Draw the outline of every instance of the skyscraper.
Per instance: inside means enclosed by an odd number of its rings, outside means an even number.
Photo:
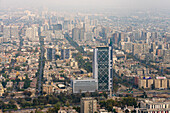
[[[142,54],[143,50],[143,45],[141,44],[136,43],[132,45],[132,51],[133,55],[135,55]]]
[[[19,38],[18,27],[19,26],[11,26],[11,39],[18,39]]]
[[[55,60],[55,55],[56,51],[55,48],[50,48],[52,47],[46,49],[46,56],[47,60],[51,60],[49,61]]]
[[[3,31],[3,42],[7,42],[10,41],[10,37],[11,39],[10,34],[10,26],[4,26]]]
[[[79,39],[80,29],[78,28],[73,28],[72,31],[72,35],[73,41],[79,41]]]
[[[3,32],[3,28],[4,26],[2,21],[0,24],[0,32]]]
[[[112,90],[112,82],[113,84],[112,78],[113,70],[112,68],[113,64],[112,51],[112,47],[108,46],[104,47],[97,47],[94,49],[93,64],[93,77],[98,80],[98,91],[108,91]]]
[[[61,52],[61,58],[62,60],[67,59],[71,58],[70,57],[70,49],[62,49]]]
[[[56,24],[58,25],[53,25],[53,30],[58,30],[56,31],[62,30],[62,25],[60,24]]]
[[[26,29],[26,37],[31,41],[38,41],[38,28],[36,27],[30,27]]]
[[[85,33],[85,31],[82,27],[80,30],[79,38],[81,41],[85,41],[85,35],[84,37]]]
[[[63,24],[64,31],[65,30],[69,30],[70,21],[69,20],[65,20]]]
[[[112,36],[111,41],[110,39],[111,43],[112,47],[113,45],[117,45],[118,44],[118,40],[119,34],[118,33],[114,33]]]
[[[46,57],[47,55],[47,60],[50,60],[51,62],[52,58],[52,48],[47,48],[46,51],[47,49],[46,54],[47,54]]]

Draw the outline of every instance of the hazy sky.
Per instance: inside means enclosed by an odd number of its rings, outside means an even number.
[[[84,8],[91,9],[95,8],[98,9],[107,8],[128,9],[126,10],[135,9],[143,9],[147,8],[148,9],[152,8],[161,9],[161,8],[166,9],[170,9],[169,7],[170,3],[170,0],[0,0],[0,7],[3,8],[8,8],[19,7],[17,8],[28,7],[48,7],[54,9],[58,9],[63,8],[61,9],[68,8],[66,9],[73,8],[77,9]]]

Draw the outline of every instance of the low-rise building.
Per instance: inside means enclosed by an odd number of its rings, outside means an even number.
[[[12,81],[9,81],[8,83],[7,81],[6,88],[12,87],[13,86],[13,82]]]
[[[140,108],[138,108],[136,109],[136,113],[170,113],[170,102],[166,101],[162,101],[158,100],[160,101],[150,100],[142,100],[144,101],[140,101]]]
[[[89,92],[93,92],[97,91],[97,80],[95,79],[86,79],[82,80],[72,80],[71,86],[72,84],[73,93],[82,93]]]

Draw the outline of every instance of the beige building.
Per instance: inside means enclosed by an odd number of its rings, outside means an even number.
[[[170,79],[167,80],[168,84],[169,85],[167,85],[169,89],[170,87]]]
[[[139,79],[139,83],[138,84],[139,88],[145,88],[143,89],[152,88],[153,80],[154,79]]]
[[[53,93],[53,86],[51,85],[43,85],[43,92],[47,92],[45,93],[48,94],[48,95]]]
[[[145,78],[147,79],[140,78],[138,82],[138,87],[141,88],[148,89],[149,88],[153,89],[151,88],[160,89],[166,89],[170,88],[170,79],[168,79],[165,77],[157,77],[154,79],[149,79]]]
[[[2,96],[4,92],[4,89],[1,83],[0,84],[0,96]]]
[[[154,84],[155,88],[157,89],[164,88],[162,89],[167,89],[167,79],[155,79]]]
[[[95,98],[89,97],[85,97],[81,99],[81,113],[93,113],[97,111],[97,100],[93,99]]]

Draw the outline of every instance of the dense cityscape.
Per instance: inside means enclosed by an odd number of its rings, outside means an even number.
[[[137,11],[128,15],[123,16],[116,15],[112,12],[102,12],[98,13],[80,12],[53,11],[46,8],[40,9],[31,9],[19,8],[15,10],[9,9],[0,10],[0,112],[9,113],[170,113],[170,13],[162,11]]]

